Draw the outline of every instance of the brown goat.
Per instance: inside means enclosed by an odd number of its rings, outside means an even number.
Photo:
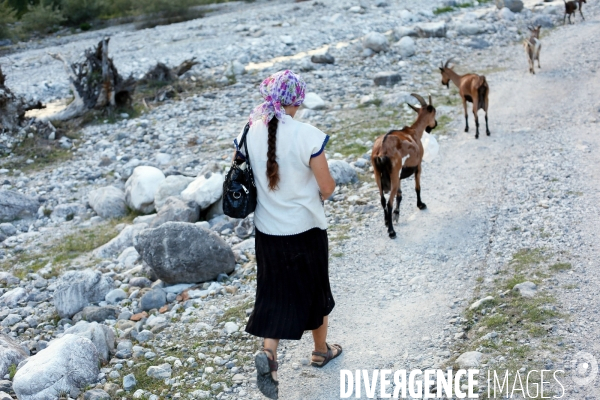
[[[419,94],[410,94],[419,101],[421,107],[417,108],[409,104],[412,109],[418,113],[416,121],[409,127],[405,127],[400,130],[392,130],[386,134],[377,138],[373,146],[371,157],[371,162],[374,169],[374,176],[379,189],[382,206],[384,210],[384,218],[390,238],[394,238],[396,234],[393,227],[393,222],[398,221],[399,215],[399,208],[402,198],[402,192],[400,186],[401,180],[415,175],[415,189],[417,197],[417,207],[422,210],[427,206],[421,201],[420,190],[421,165],[424,149],[421,140],[424,131],[430,132],[438,125],[435,117],[436,111],[432,104],[431,96],[429,96],[429,105]],[[396,207],[393,212],[394,215],[392,219],[392,210],[394,199],[396,197]],[[389,201],[386,201],[384,193],[390,192]]]
[[[587,2],[585,1],[587,0],[573,0],[569,1],[563,0],[565,4],[565,14],[563,20],[563,24],[565,24],[568,15],[569,23],[572,24],[571,17],[571,15],[575,14],[575,12],[579,9],[581,15],[583,20],[585,20],[585,19],[582,13],[582,4]]]
[[[526,40],[523,43],[528,59],[529,65],[529,69],[530,73],[535,74],[534,67],[534,63],[537,59],[538,64],[538,68],[541,68],[540,63],[540,59],[541,43],[539,39],[541,25],[536,28],[531,27],[527,28],[531,31],[531,36]]]
[[[448,66],[451,60],[448,60],[439,67],[442,77],[442,84],[448,87],[451,80],[458,88],[463,104],[466,125],[465,132],[469,131],[468,121],[467,102],[473,103],[473,111],[476,127],[476,133],[475,138],[478,139],[479,133],[478,110],[482,108],[485,112],[486,132],[487,136],[491,135],[488,125],[488,106],[489,86],[484,75],[470,74],[460,75],[455,72],[452,68]]]

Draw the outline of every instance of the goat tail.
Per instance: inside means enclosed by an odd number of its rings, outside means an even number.
[[[485,109],[486,98],[488,94],[489,90],[489,86],[488,86],[486,78],[483,75],[479,77],[478,96],[478,109]]]
[[[376,167],[380,174],[382,189],[385,193],[391,189],[391,176],[392,166],[391,159],[387,156],[374,157],[375,168]]]

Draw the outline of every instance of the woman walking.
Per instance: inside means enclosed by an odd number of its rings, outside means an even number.
[[[305,330],[311,330],[315,345],[310,365],[322,367],[342,353],[341,345],[326,343],[329,315],[335,304],[330,287],[328,272],[328,252],[327,223],[322,202],[334,192],[335,183],[330,174],[324,150],[329,137],[313,126],[295,121],[293,117],[304,100],[306,85],[302,78],[287,70],[276,73],[263,81],[259,89],[265,101],[253,110],[250,116],[246,143],[257,189],[257,205],[254,216],[256,231],[257,289],[255,305],[246,327],[246,332],[264,339],[263,350],[256,355],[257,387],[267,398],[278,399],[277,362],[277,347],[281,339],[300,340]],[[241,134],[234,142],[239,153],[244,151],[237,146],[241,141]]]

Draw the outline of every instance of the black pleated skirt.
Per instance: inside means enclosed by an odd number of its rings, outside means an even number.
[[[300,340],[304,331],[318,329],[323,324],[323,317],[329,315],[335,304],[331,291],[328,272],[328,242],[327,231],[316,228],[296,235],[286,236],[267,235],[256,230],[255,243],[257,266],[257,288],[255,305],[246,327],[246,332],[262,338]]]

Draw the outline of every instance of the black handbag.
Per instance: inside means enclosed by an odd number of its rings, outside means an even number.
[[[223,186],[223,210],[225,215],[234,218],[245,218],[251,213],[255,211],[257,200],[257,191],[251,166],[249,153],[247,147],[247,135],[250,127],[248,123],[245,127],[238,149],[244,148],[245,156],[238,151],[236,153],[230,169],[225,179]]]

